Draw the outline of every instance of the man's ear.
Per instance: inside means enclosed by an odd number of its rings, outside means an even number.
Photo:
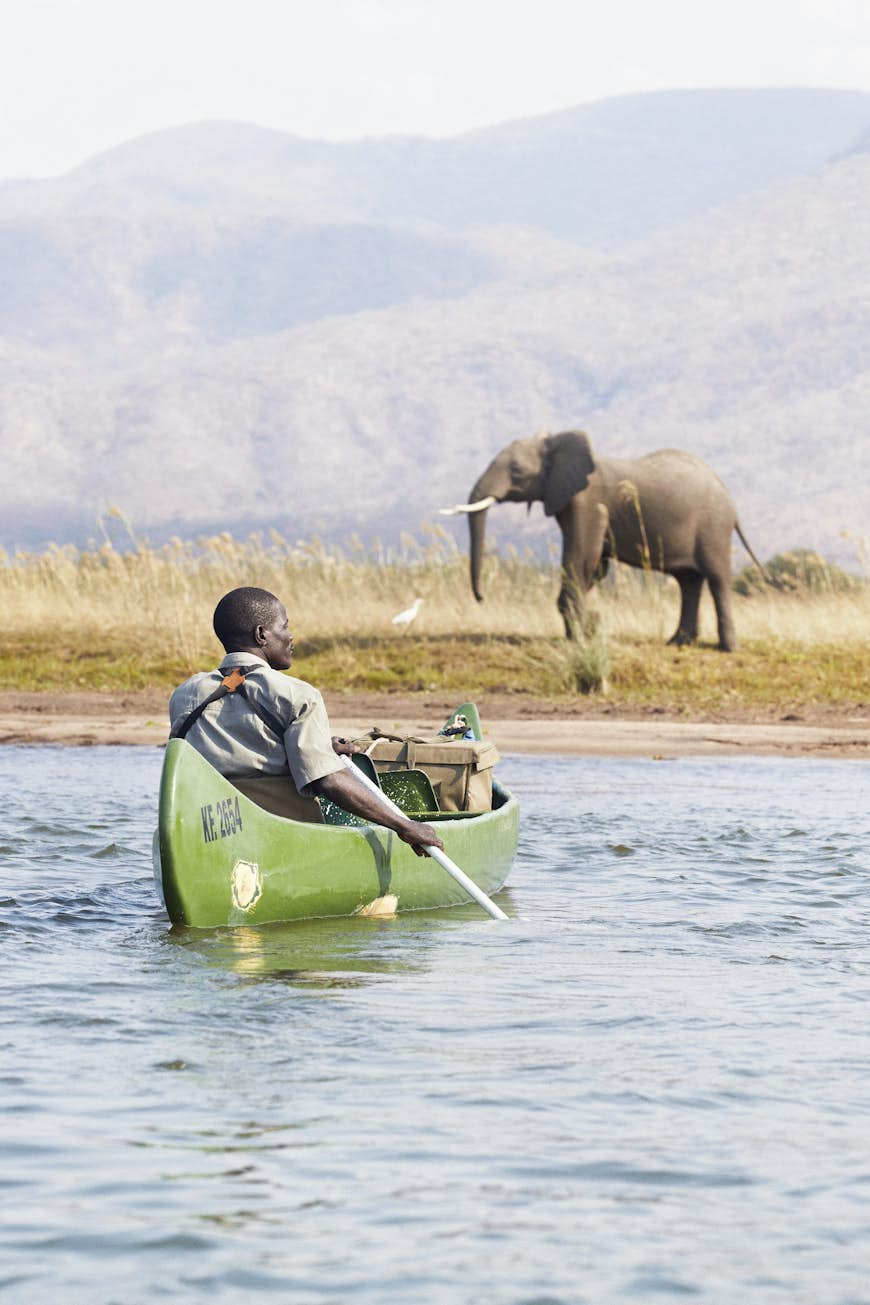
[[[263,625],[257,625],[254,629],[254,641],[259,646],[264,646],[267,640],[265,629]]]

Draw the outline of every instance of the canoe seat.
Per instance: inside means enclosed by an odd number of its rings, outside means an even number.
[[[245,778],[231,778],[230,782],[249,799],[271,814],[307,823],[323,823],[323,817],[317,799],[300,795],[290,775],[280,776],[260,776]]]

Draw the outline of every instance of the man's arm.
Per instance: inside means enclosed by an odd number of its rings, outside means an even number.
[[[430,825],[414,821],[395,814],[384,805],[346,768],[323,776],[309,785],[309,790],[334,802],[345,810],[365,820],[391,829],[419,855],[425,855],[426,847],[433,846],[443,850],[443,843]]]

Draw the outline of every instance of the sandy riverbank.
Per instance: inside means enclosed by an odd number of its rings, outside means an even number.
[[[489,695],[478,702],[487,733],[505,753],[674,757],[737,754],[870,758],[870,708],[814,708],[782,718],[773,713],[718,715],[705,720],[598,705],[586,699],[568,700],[531,699],[521,695]],[[0,693],[0,743],[41,743],[87,746],[103,744],[162,746],[166,737],[166,694],[150,690],[126,693]],[[330,695],[326,697],[334,732],[353,738],[373,725],[399,732],[433,733],[456,703],[435,695]]]

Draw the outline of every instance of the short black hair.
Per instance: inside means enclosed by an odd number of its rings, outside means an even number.
[[[227,653],[250,647],[254,641],[254,632],[257,626],[268,626],[281,604],[279,599],[269,591],[255,587],[240,587],[229,592],[220,599],[213,613],[213,629]]]

